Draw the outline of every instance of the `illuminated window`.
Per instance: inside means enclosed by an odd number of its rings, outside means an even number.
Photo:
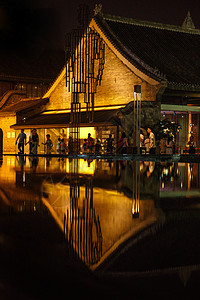
[[[15,138],[15,132],[7,132],[7,138]]]
[[[94,138],[95,140],[96,136],[96,132],[94,127],[80,127],[80,139],[87,139],[88,135],[88,133],[90,133],[93,139]],[[69,136],[70,132],[69,128],[67,128],[67,137]]]

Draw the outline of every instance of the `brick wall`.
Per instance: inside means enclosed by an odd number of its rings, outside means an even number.
[[[106,46],[105,53],[105,62],[102,80],[101,86],[97,86],[97,92],[95,96],[95,106],[115,105],[120,104],[126,104],[133,100],[133,95],[134,85],[141,84],[142,92],[142,99],[148,101],[155,101],[157,92],[160,87],[160,85],[153,86],[148,83],[134,74],[113,52],[108,46]],[[66,84],[66,79],[64,74],[57,86],[51,94],[49,104],[47,105],[47,109],[66,109],[70,108],[71,94],[67,91]]]

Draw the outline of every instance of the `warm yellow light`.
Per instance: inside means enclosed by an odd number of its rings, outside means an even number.
[[[97,161],[93,160],[94,161],[89,160],[85,160],[81,159],[80,161],[79,159],[78,168],[78,174],[82,174],[93,175],[95,171],[95,162]],[[70,169],[70,163],[73,163],[68,161],[70,160],[67,160],[66,163],[66,172],[69,173]]]
[[[65,109],[61,110],[51,110],[42,112],[42,115],[56,114],[69,113],[71,112],[71,109]],[[126,105],[113,105],[111,106],[96,107],[95,106],[94,111],[109,110],[114,109],[119,109],[125,106]],[[82,108],[81,111],[82,112],[86,112],[87,110],[86,108]]]
[[[83,139],[87,138],[88,137],[88,133],[90,133],[92,138],[96,138],[96,132],[94,127],[81,127],[80,130],[80,138]]]
[[[88,135],[88,133],[90,133],[92,138],[94,138],[95,140],[96,136],[96,132],[94,127],[80,127],[80,136],[79,134],[80,139],[87,139]],[[67,137],[68,139],[70,134],[70,130],[68,127],[67,129]]]

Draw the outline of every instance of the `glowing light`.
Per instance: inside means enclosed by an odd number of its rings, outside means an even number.
[[[109,110],[114,109],[118,109],[124,107],[124,105],[112,105],[110,106],[96,107],[95,106],[94,111]],[[61,110],[53,110],[42,112],[42,115],[55,114],[70,113],[71,111],[71,109],[65,109]],[[87,109],[86,108],[82,108],[81,111],[82,112],[86,112]]]
[[[93,175],[95,171],[95,169],[96,161],[82,160],[83,159],[79,160],[78,169],[78,174],[82,174]],[[66,162],[66,172],[69,173],[70,169],[70,163],[68,159]]]
[[[88,135],[88,133],[90,133],[92,138],[94,138],[95,140],[96,136],[96,132],[94,127],[80,127],[80,139],[87,139]],[[67,138],[69,138],[69,128],[67,128]]]

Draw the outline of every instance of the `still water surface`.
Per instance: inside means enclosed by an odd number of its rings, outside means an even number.
[[[46,158],[32,159],[20,157],[20,160],[13,156],[4,156],[0,166],[0,214],[4,214],[17,213],[19,218],[22,213],[41,214],[46,210],[50,213],[63,232],[66,240],[73,248],[83,262],[93,270],[97,267],[115,250],[121,245],[125,245],[128,240],[137,236],[142,232],[146,236],[155,228],[160,226],[170,219],[174,219],[200,217],[200,171],[199,164],[181,163],[134,162],[130,161],[83,160],[79,159],[70,160],[66,158],[62,159],[54,158],[47,160]]]

